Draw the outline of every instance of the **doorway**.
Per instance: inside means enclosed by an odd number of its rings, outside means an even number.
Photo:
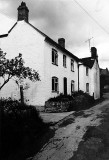
[[[64,81],[63,86],[64,84],[63,88],[64,86],[64,95],[67,95],[67,79],[68,78],[64,77]]]

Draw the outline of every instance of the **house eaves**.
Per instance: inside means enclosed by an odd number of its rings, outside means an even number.
[[[55,46],[60,50],[68,55],[74,59],[78,62],[80,61],[80,59],[64,48],[62,47],[57,43],[45,34],[38,29],[28,22],[25,22],[38,32],[45,37],[45,41],[50,43],[50,44]],[[0,38],[7,37],[9,34],[17,24],[17,21],[13,26],[8,32],[8,34],[0,35]]]
[[[7,34],[2,34],[4,35],[0,35],[0,38],[7,37],[9,35]]]
[[[87,57],[85,58],[80,59],[80,60],[83,64],[84,65],[87,67],[92,68],[94,64],[95,61],[96,60],[91,57]]]
[[[57,43],[53,40],[47,36],[46,35],[45,41],[55,46],[61,51],[65,53],[74,59],[78,62],[79,62],[79,58],[74,55],[70,52],[64,48],[62,47]]]

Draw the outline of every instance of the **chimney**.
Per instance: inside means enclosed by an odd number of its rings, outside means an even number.
[[[58,44],[62,47],[65,48],[65,39],[63,38],[59,38],[58,40]]]
[[[98,59],[97,50],[95,47],[91,47],[91,57],[95,59]]]
[[[22,2],[20,6],[19,6],[17,10],[18,10],[18,21],[25,20],[27,23],[28,21],[28,13],[29,11],[27,7],[25,2]]]

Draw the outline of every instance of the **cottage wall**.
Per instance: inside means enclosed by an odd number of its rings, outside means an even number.
[[[91,92],[92,90],[91,94],[95,93],[94,94],[94,98],[96,99],[100,98],[100,75],[99,66],[97,62],[96,60],[91,70],[91,80],[92,88]]]
[[[86,74],[86,66],[82,65],[80,65],[79,70],[79,90],[81,90],[85,92],[86,92],[86,83],[89,83],[89,93],[92,97],[93,95],[95,99],[101,98],[100,97],[100,82],[99,71],[99,67],[97,62],[96,59],[92,68],[88,68],[89,72],[88,77]]]
[[[45,41],[44,56],[44,60],[45,58],[44,64],[44,68],[45,84],[46,88],[45,89],[46,95],[46,99],[51,98],[49,97],[54,97],[61,93],[64,93],[64,87],[63,78],[66,77],[67,79],[67,94],[71,94],[71,80],[74,80],[75,91],[79,90],[78,89],[78,65],[77,63],[73,58],[74,62],[74,71],[75,72],[71,71],[71,61],[72,57],[71,57],[65,53],[64,53],[58,49],[54,46],[46,42]],[[59,80],[59,93],[53,93],[52,90],[52,78],[53,76],[57,77]],[[56,51],[57,49],[58,57],[58,66],[52,64],[52,49],[53,47]],[[66,56],[66,64],[67,68],[63,67],[63,54],[67,55]]]
[[[9,34],[8,37],[0,39],[1,45],[2,50],[7,53],[7,58],[11,59],[19,55],[17,54],[22,53],[22,56],[25,62],[25,66],[28,66],[34,69],[39,73],[41,81],[39,82],[34,83],[27,81],[23,84],[30,87],[28,89],[24,90],[25,100],[26,102],[27,100],[29,104],[33,104],[33,105],[37,104],[40,105],[44,104],[45,99],[44,98],[44,90],[43,92],[44,86],[44,63],[44,37],[33,28],[30,26],[24,21],[19,21],[17,24]],[[19,88],[17,84],[15,84],[15,82],[16,81],[12,80],[10,82],[6,84],[0,92],[0,96],[6,98],[7,96],[13,98],[11,99],[18,98],[19,98]],[[13,83],[16,87],[16,90],[13,91]],[[10,94],[11,89],[12,91]]]
[[[88,68],[88,75],[86,75],[86,66],[82,65],[80,65],[79,68],[79,90],[81,90],[85,92],[86,92],[86,83],[89,83],[89,94],[91,94],[91,85],[92,87],[91,80],[90,76],[91,74],[91,70],[92,69]]]
[[[40,80],[34,83],[26,79],[23,83],[24,89],[25,87],[24,92],[25,102],[32,105],[37,105],[41,106],[45,104],[45,101],[49,99],[50,97],[54,97],[60,94],[60,93],[64,93],[64,80],[63,82],[64,77],[67,78],[67,94],[71,94],[71,82],[73,79],[74,83],[74,90],[78,92],[78,78],[79,80],[79,90],[84,90],[82,91],[86,92],[86,83],[89,83],[89,95],[93,95],[94,92],[94,97],[95,99],[100,97],[100,93],[99,72],[99,67],[97,61],[95,61],[94,66],[90,69],[89,67],[89,74],[90,75],[86,76],[86,66],[82,65],[79,66],[79,78],[78,75],[78,64],[74,58],[66,53],[63,52],[58,48],[52,44],[46,41],[45,40],[45,36],[36,30],[27,23],[24,21],[18,21],[17,24],[12,30],[7,37],[3,38],[0,39],[0,47],[3,51],[7,53],[7,58],[11,59],[12,58],[16,57],[20,52],[25,62],[25,66],[31,67],[31,68],[36,70],[39,73],[41,82]],[[20,87],[14,82],[16,81],[12,79],[4,86],[0,92],[0,97],[2,97],[6,98],[10,97],[13,99],[20,99]],[[59,80],[59,92],[52,92],[52,77],[56,76]],[[52,64],[52,49],[53,49],[57,50],[58,56],[58,64],[57,66]],[[66,63],[67,67],[65,68],[63,65],[63,54],[66,55]],[[71,71],[71,60],[72,58],[74,61],[74,71]],[[0,79],[0,83],[2,84],[4,79]]]

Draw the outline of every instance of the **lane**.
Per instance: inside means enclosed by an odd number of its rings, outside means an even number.
[[[100,125],[100,122],[102,118],[102,114],[106,108],[109,108],[109,101],[107,98],[105,101],[87,110],[83,111],[81,111],[77,114],[72,114],[70,115],[58,124],[57,124],[55,133],[54,137],[49,140],[49,141],[42,149],[33,159],[34,160],[69,160],[73,155],[75,150],[76,151],[78,148],[79,143],[83,140],[82,139],[83,136],[86,132],[88,127],[91,126],[96,126]]]

